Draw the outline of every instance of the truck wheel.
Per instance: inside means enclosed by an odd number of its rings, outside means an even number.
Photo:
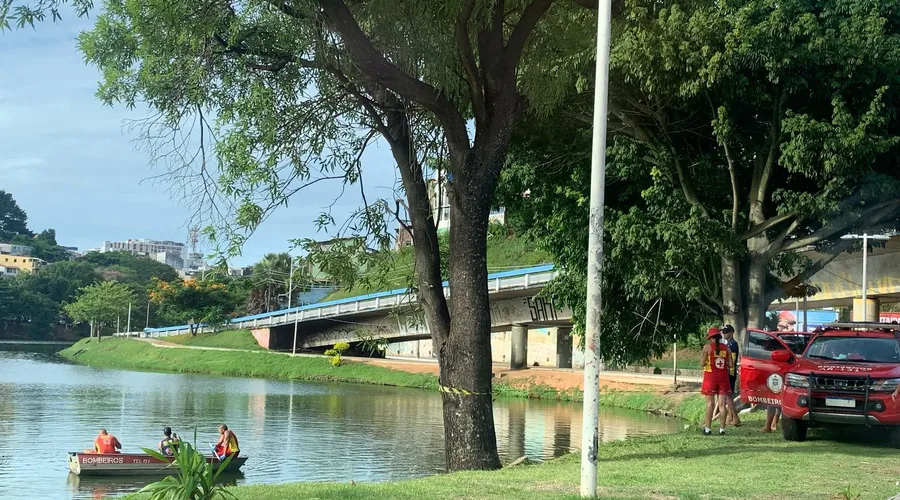
[[[807,437],[808,423],[802,420],[789,418],[782,415],[782,426],[783,436],[785,440],[799,442],[805,441]]]

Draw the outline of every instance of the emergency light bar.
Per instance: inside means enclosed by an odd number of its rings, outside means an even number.
[[[900,330],[900,324],[896,324],[875,322],[835,322],[833,323],[824,324],[825,328],[844,329],[850,329],[881,330],[885,330],[889,331],[894,330]]]

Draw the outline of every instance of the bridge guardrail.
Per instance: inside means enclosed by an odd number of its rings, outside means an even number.
[[[308,321],[350,314],[377,312],[383,310],[388,310],[415,302],[417,297],[407,289],[398,289],[302,306],[266,313],[235,318],[229,321],[228,326],[236,329],[268,327],[290,323]],[[489,293],[495,293],[543,287],[557,275],[553,265],[539,266],[489,274],[488,279]],[[138,333],[145,337],[154,338],[190,333],[190,325],[178,325],[169,327],[146,329],[142,332],[130,332],[113,336],[133,336]],[[445,295],[449,296],[450,292],[449,284],[445,281],[443,285]],[[200,325],[201,334],[207,325]]]

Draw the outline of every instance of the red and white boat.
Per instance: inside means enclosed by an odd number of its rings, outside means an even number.
[[[177,474],[179,468],[170,461],[163,461],[146,454],[119,453],[113,454],[106,454],[75,452],[69,452],[68,463],[70,471],[77,475],[94,475],[98,476],[119,475],[127,476],[144,475],[172,475]],[[239,456],[232,458],[223,472],[238,472],[248,458]],[[216,468],[222,462],[217,458],[210,455],[205,459]]]

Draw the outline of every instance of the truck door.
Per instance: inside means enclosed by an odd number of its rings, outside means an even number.
[[[777,333],[773,333],[757,330],[749,330],[745,339],[740,368],[740,392],[741,400],[747,403],[780,405],[781,401],[784,377],[789,368],[796,363],[796,356],[788,346],[779,338]]]

